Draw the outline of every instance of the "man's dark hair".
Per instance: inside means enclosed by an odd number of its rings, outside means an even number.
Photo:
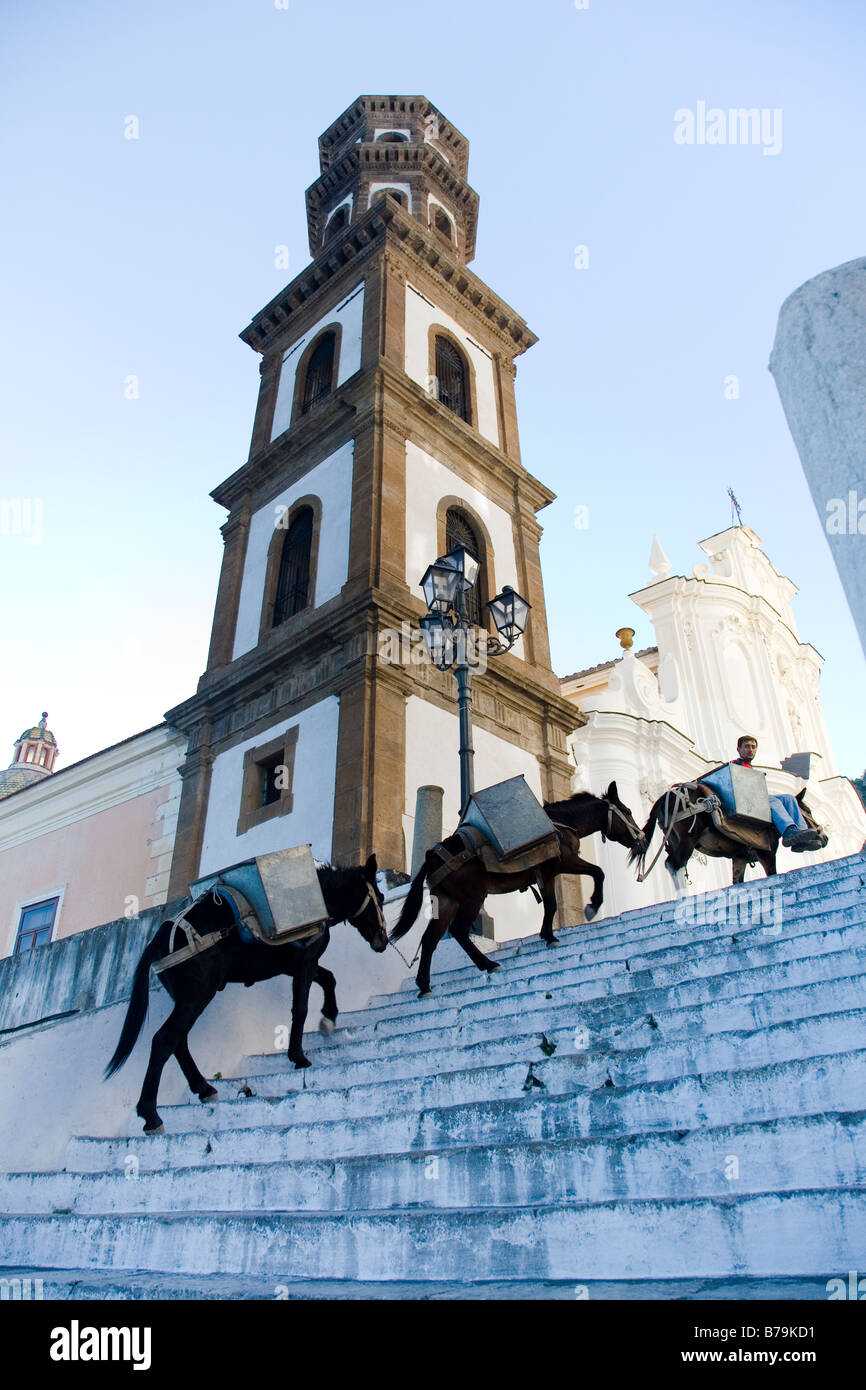
[[[739,750],[744,741],[751,740],[757,744],[758,741],[753,734],[746,734],[740,736],[737,741],[737,749]]]

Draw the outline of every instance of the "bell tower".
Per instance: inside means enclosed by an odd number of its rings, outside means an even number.
[[[363,96],[351,105],[319,139],[320,174],[306,194],[311,263],[255,317],[240,336],[260,357],[261,381],[248,460],[211,494],[228,512],[208,664],[195,695],[165,716],[189,737],[170,896],[200,874],[258,853],[310,841],[317,856],[353,864],[375,850],[382,868],[408,870],[417,786],[443,785],[446,832],[457,821],[459,788],[456,682],[423,658],[417,623],[426,610],[419,581],[429,563],[458,541],[481,562],[472,609],[476,621],[491,628],[484,603],[509,584],[532,604],[527,632],[510,654],[495,659],[473,681],[477,786],[522,773],[542,799],[561,799],[571,791],[566,737],[583,718],[562,696],[550,664],[536,515],[554,496],[521,463],[515,403],[515,359],[537,340],[514,310],[466,268],[475,250],[478,198],[468,183],[468,141],[424,96]]]

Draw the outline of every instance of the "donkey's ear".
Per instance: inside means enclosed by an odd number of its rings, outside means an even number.
[[[807,789],[803,788],[800,793],[796,794],[796,799],[798,803],[802,804]]]
[[[609,799],[618,800],[618,794],[616,782],[612,780],[607,790],[606,795]]]
[[[368,859],[364,867],[364,873],[366,878],[371,882],[375,881],[376,875],[378,871],[377,860],[374,852]]]

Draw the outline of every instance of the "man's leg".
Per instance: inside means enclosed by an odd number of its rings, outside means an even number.
[[[772,795],[770,801],[771,813],[774,824],[781,834],[782,844],[786,847],[801,851],[820,847],[820,836],[807,825],[795,797],[789,794]]]

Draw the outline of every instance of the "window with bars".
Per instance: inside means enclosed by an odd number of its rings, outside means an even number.
[[[335,333],[327,333],[322,338],[307,361],[301,407],[301,414],[308,412],[331,392],[334,372],[336,337]]]
[[[310,589],[311,557],[314,519],[312,509],[306,506],[294,518],[283,542],[273,612],[273,627],[277,626],[306,607],[309,601]]]
[[[461,546],[472,555],[479,563],[478,575],[472,588],[466,591],[464,597],[466,616],[473,623],[482,627],[487,626],[482,603],[483,565],[483,552],[474,528],[468,519],[462,512],[452,508],[446,513],[446,553]]]
[[[455,345],[445,337],[437,336],[435,342],[435,371],[438,400],[465,422],[470,422],[467,366],[464,358]]]
[[[24,907],[21,912],[13,955],[46,943],[51,940],[59,898],[55,897]]]

